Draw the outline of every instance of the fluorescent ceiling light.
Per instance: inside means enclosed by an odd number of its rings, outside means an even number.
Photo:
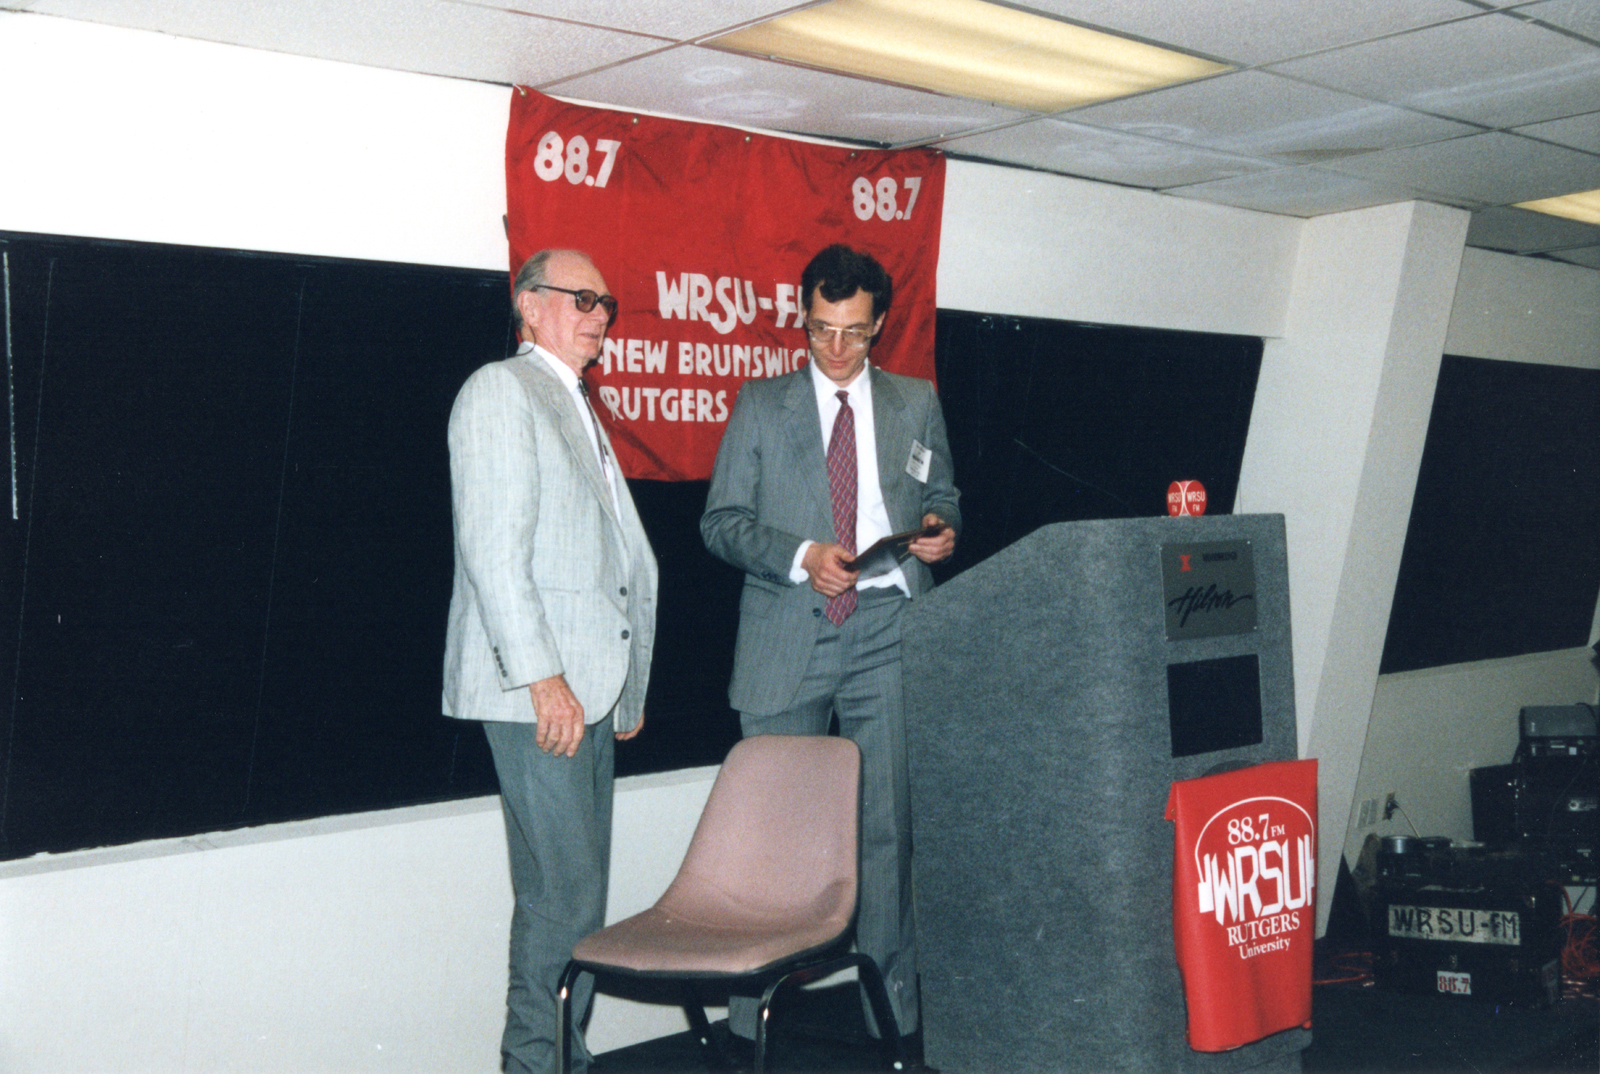
[[[981,0],[833,0],[706,42],[712,46],[1026,110],[1048,112],[1124,96],[1229,70],[1224,65]]]
[[[1557,197],[1517,203],[1515,207],[1521,208],[1593,224],[1600,224],[1600,189]]]

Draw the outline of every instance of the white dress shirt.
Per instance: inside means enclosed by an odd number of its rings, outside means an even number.
[[[836,393],[845,391],[853,413],[856,445],[857,485],[856,552],[863,551],[879,540],[893,533],[879,479],[869,362],[848,386],[843,388],[825,376],[813,362],[808,364],[817,399],[822,441],[825,452],[841,405]],[[897,586],[909,597],[909,586],[901,568],[897,566],[890,572],[857,582],[857,590]],[[816,542],[805,539],[798,548],[789,576],[797,584],[808,580],[809,576],[801,564],[807,549]]]
[[[621,518],[620,502],[617,489],[614,461],[609,448],[602,448],[596,416],[584,394],[579,389],[579,377],[569,366],[541,347],[523,341],[516,352],[520,356],[532,352],[544,361],[556,375],[569,392],[579,412],[581,421],[607,484],[616,517]]]

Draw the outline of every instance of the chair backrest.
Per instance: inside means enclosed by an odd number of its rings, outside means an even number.
[[[719,772],[677,877],[656,905],[694,918],[712,907],[754,921],[806,913],[839,918],[839,931],[848,926],[855,909],[860,767],[859,751],[852,741],[833,737],[768,735],[744,739],[733,747]]]

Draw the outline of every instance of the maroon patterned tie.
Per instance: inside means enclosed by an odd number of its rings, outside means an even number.
[[[827,451],[827,466],[833,517],[837,542],[852,555],[856,552],[856,526],[858,491],[856,446],[853,412],[848,401],[848,393],[842,390],[836,393],[841,403],[832,431]],[[840,595],[828,599],[824,612],[828,620],[836,626],[841,626],[856,608],[858,600],[857,590],[852,586]]]

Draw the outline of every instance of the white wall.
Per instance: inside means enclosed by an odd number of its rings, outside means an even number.
[[[492,797],[0,863],[0,1069],[12,1074],[61,1074],[72,1071],[178,1074],[394,1071],[487,1074],[498,1069],[511,899],[499,799]],[[714,768],[619,780],[608,921],[646,909],[671,880],[709,791]],[[600,1051],[683,1030],[678,1010],[599,997],[588,1039]]]
[[[1343,847],[1346,860],[1354,867],[1366,836],[1417,833],[1468,841],[1473,837],[1469,777],[1472,768],[1510,763],[1519,740],[1518,713],[1523,706],[1596,701],[1596,674],[1587,650],[1571,650],[1385,675],[1378,682]],[[1383,821],[1382,806],[1392,792],[1403,811]],[[1378,812],[1374,821],[1360,826],[1360,805],[1371,802]]]
[[[488,269],[507,269],[503,151],[509,88],[312,60],[31,14],[0,12],[0,161],[0,229]]]
[[[942,308],[1099,323],[1262,336],[1281,336],[1301,221],[1040,173],[951,160],[948,164],[938,272],[937,304]]]
[[[1600,367],[1600,272],[1558,262],[1518,257],[1470,248],[1464,253],[1445,349],[1453,355],[1590,368]]]
[[[7,1070],[493,1070],[509,900],[499,819],[488,801],[258,830],[207,849],[159,844],[0,865],[0,1066]],[[1323,803],[1324,824],[1351,811],[1356,750],[1378,685],[1369,659],[1343,659],[1340,646],[1387,607],[1393,578],[1363,589],[1347,571],[1363,520],[1403,533],[1415,422],[1443,326],[1439,293],[1461,258],[1452,210],[1405,205],[1307,223],[1029,172],[950,162],[939,270],[939,303],[952,309],[1269,336],[1258,421],[1251,429],[1240,507],[1289,515],[1302,742],[1336,752],[1342,777]],[[509,89],[255,52],[25,14],[0,13],[0,98],[27,105],[0,110],[0,229],[504,269],[502,152]],[[612,913],[643,907],[666,885],[709,784],[705,772],[621,782]],[[1475,312],[1451,320],[1449,338],[1517,341],[1516,322],[1552,295],[1583,291],[1577,276],[1521,276],[1512,306],[1500,272],[1469,252],[1459,278]],[[1296,479],[1328,465],[1324,439],[1293,434],[1328,414],[1341,415],[1330,511],[1346,534],[1327,543]],[[676,1012],[618,1004],[597,1009],[592,1039],[605,1049],[672,1030]],[[1352,339],[1362,376],[1331,376],[1315,356]],[[1345,295],[1338,319],[1318,315],[1315,300]],[[1382,316],[1363,315],[1362,294],[1378,300]],[[1336,849],[1341,826],[1332,823],[1323,842]],[[1551,314],[1577,340],[1585,330]]]

